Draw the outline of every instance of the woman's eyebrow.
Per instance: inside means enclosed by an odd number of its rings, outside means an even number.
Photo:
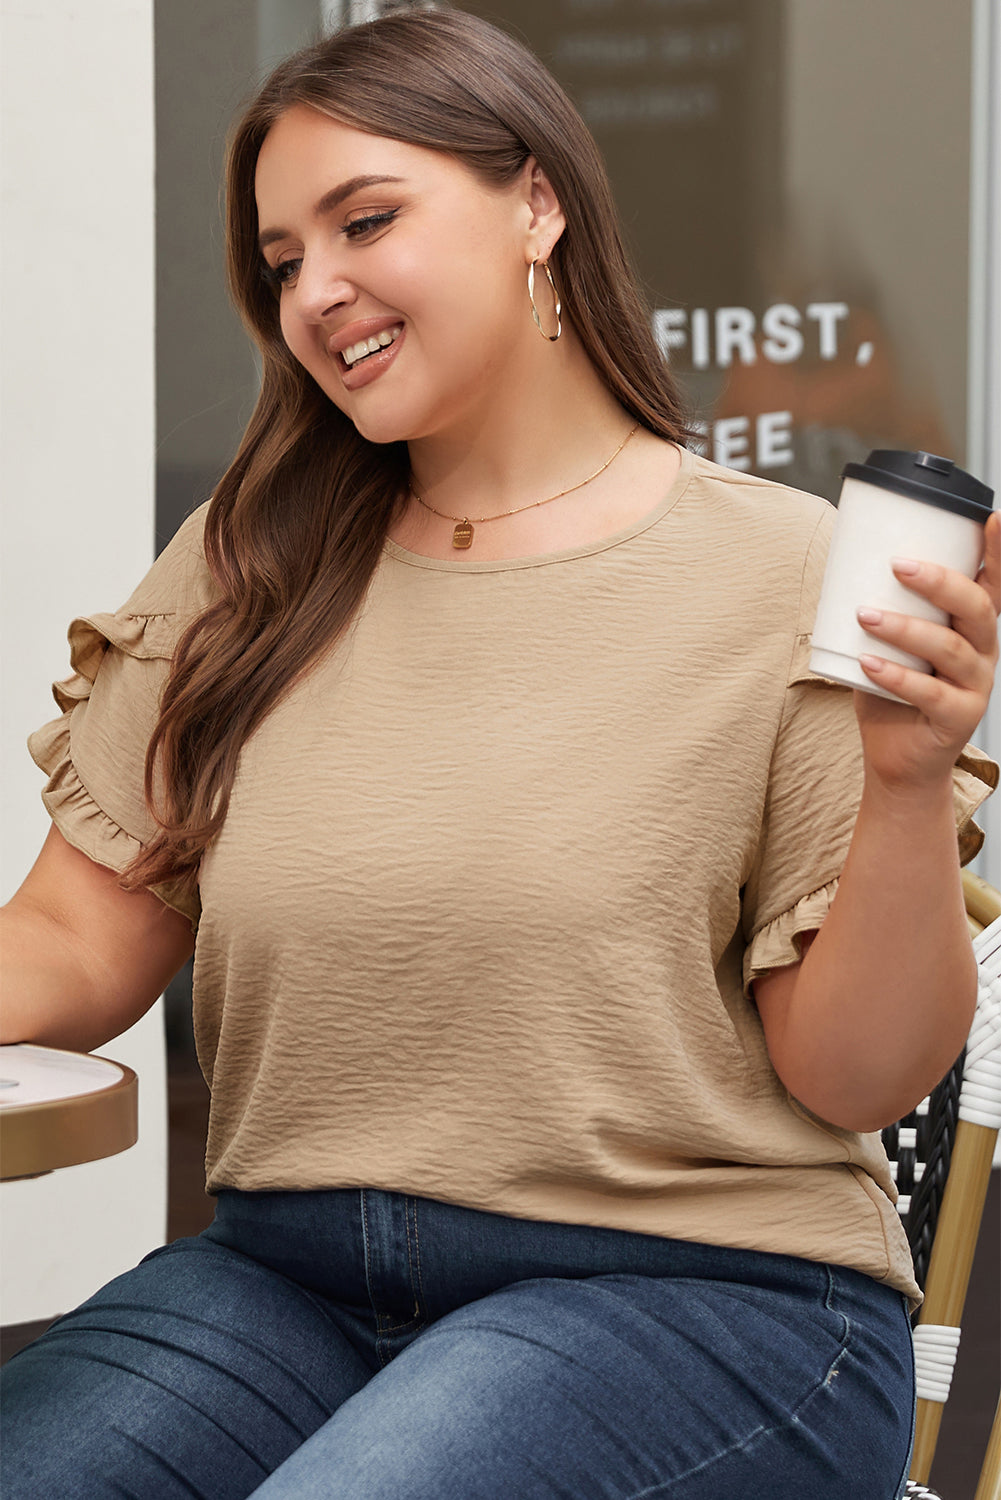
[[[322,196],[313,208],[314,218],[321,218],[332,211],[355,192],[376,185],[387,183],[399,183],[406,179],[388,175],[358,175],[343,182]],[[262,231],[259,237],[259,248],[263,251],[268,245],[287,236],[288,231],[280,228],[271,228]]]

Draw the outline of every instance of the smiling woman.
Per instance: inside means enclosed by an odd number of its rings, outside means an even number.
[[[491,26],[456,12],[392,17],[348,31],[277,68],[233,135],[228,172],[228,257],[232,294],[262,352],[261,396],[239,453],[218,487],[206,519],[205,552],[229,595],[195,622],[179,645],[148,762],[163,758],[161,830],[134,865],[129,879],[147,884],[193,871],[224,819],[240,746],[292,681],[332,644],[357,611],[386,537],[432,550],[448,546],[449,531],[414,496],[433,496],[438,511],[514,510],[527,488],[533,504],[594,472],[638,420],[644,430],[617,485],[588,486],[589,505],[516,522],[482,556],[529,553],[607,536],[651,511],[678,471],[677,444],[688,436],[677,391],[657,348],[625,254],[604,169],[587,129],[554,80],[529,53]],[[550,347],[524,316],[528,268],[538,259],[551,264],[567,310],[566,336]],[[349,369],[343,349],[398,326],[402,331],[384,353]]]
[[[505,188],[488,184],[451,156],[346,127],[313,108],[293,107],[273,126],[257,159],[256,196],[269,275],[280,289],[281,330],[287,346],[328,397],[350,417],[357,429],[372,441],[420,441],[451,430],[480,428],[498,401],[499,365],[524,377],[546,358],[523,315],[526,245],[531,237],[544,259],[564,224],[554,193],[532,157]],[[394,326],[402,331],[379,357],[368,342]],[[324,186],[358,163],[367,169],[328,192]],[[362,343],[365,360],[343,357]]]
[[[697,458],[625,254],[598,151],[573,107],[535,58],[497,29],[454,10],[396,15],[339,34],[279,66],[236,126],[227,178],[231,289],[262,356],[261,397],[233,465],[121,610],[73,624],[74,678],[57,690],[64,716],[32,739],[58,829],[4,920],[21,967],[9,1039],[103,1038],[195,947],[195,1033],[212,1099],[206,1169],[219,1209],[209,1230],[153,1254],[10,1361],[5,1406],[5,1480],[20,1500],[110,1496],[386,1500],[628,1500],[670,1492],[673,1500],[888,1500],[904,1484],[915,1394],[907,1306],[920,1300],[876,1127],[918,1099],[962,1044],[975,985],[958,873],[996,770],[963,744],[991,689],[1001,572],[996,519],[978,580],[920,564],[900,576],[951,618],[947,628],[884,612],[872,639],[908,643],[938,675],[874,666],[904,703],[853,698],[809,673],[809,637],[832,520],[827,503]]]

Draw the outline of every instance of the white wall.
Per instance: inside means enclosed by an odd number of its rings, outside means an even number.
[[[66,627],[72,615],[121,604],[152,561],[154,526],[154,185],[153,0],[3,0],[0,75],[0,133],[2,140],[0,419],[0,641],[3,653],[0,894],[6,900],[26,873],[48,825],[39,795],[43,780],[24,749],[25,735],[55,713],[47,684],[67,674]],[[140,1078],[140,1142],[122,1156],[0,1188],[4,1290],[0,1319],[7,1324],[47,1318],[70,1307],[164,1239],[166,1204],[165,1069],[161,1008],[102,1051],[133,1066]]]

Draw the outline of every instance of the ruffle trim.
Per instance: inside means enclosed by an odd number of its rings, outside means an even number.
[[[802,958],[800,938],[804,933],[819,929],[829,910],[839,883],[837,877],[806,895],[755,933],[745,951],[743,967],[745,994],[749,996],[752,981],[773,968],[783,967],[800,962]],[[973,820],[973,815],[997,786],[999,778],[999,766],[974,746],[967,746],[957,760],[953,773],[953,798],[961,865],[966,864],[976,856],[984,842],[984,833]]]
[[[961,864],[966,865],[978,854],[984,843],[985,833],[973,820],[973,815],[997,787],[999,780],[999,766],[976,747],[968,745],[958,758],[953,773],[953,795]]]
[[[53,695],[62,712],[66,712],[77,703],[88,698],[103,657],[110,644],[136,660],[171,660],[178,640],[178,620],[175,614],[133,614],[124,612],[104,613],[73,619],[68,632],[72,676],[53,684]]]
[[[804,933],[816,931],[822,924],[831,906],[839,881],[835,878],[802,898],[792,907],[768,923],[756,933],[745,951],[743,965],[745,994],[749,996],[752,981],[772,969],[799,963],[803,956],[799,939]]]
[[[100,865],[119,873],[139,854],[141,842],[119,826],[99,807],[80,778],[71,758],[70,714],[67,710],[62,717],[45,725],[29,737],[28,747],[33,760],[50,778],[41,796],[53,822],[67,842]],[[160,900],[187,918],[196,930],[200,912],[198,892],[186,881],[171,881],[149,887]]]

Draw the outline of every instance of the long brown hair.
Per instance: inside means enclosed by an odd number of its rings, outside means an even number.
[[[215,491],[206,518],[204,551],[220,595],[180,638],[147,757],[146,790],[160,830],[125,874],[130,887],[194,876],[205,848],[223,823],[242,745],[287,690],[340,636],[361,603],[407,485],[407,445],[368,443],[292,357],[281,338],[277,295],[262,276],[254,186],[257,155],[270,128],[293,105],[305,105],[367,132],[450,153],[489,185],[510,185],[531,154],[548,176],[567,222],[550,260],[565,310],[590,359],[622,406],[653,433],[682,443],[690,436],[676,389],[652,337],[649,317],[626,257],[606,172],[589,130],[555,80],[527,49],[492,25],[456,9],[398,13],[342,31],[290,57],[269,76],[234,128],[227,166],[227,241],[230,290],[262,357],[260,396],[237,455]]]

